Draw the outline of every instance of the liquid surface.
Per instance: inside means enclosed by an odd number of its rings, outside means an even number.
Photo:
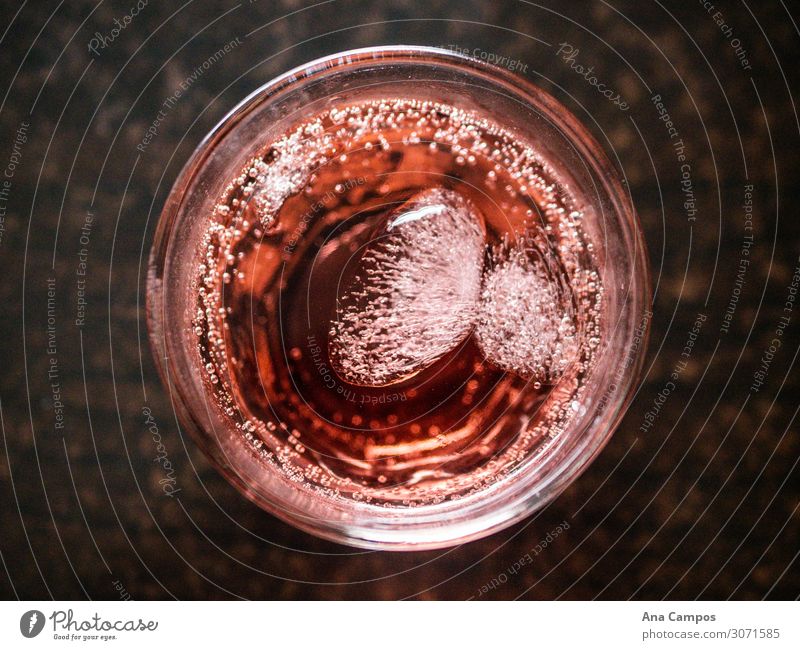
[[[264,148],[229,185],[219,200],[199,252],[195,335],[207,385],[216,402],[270,471],[281,472],[301,486],[325,496],[402,507],[436,503],[482,490],[545,453],[580,409],[584,378],[590,370],[601,338],[602,284],[591,243],[582,227],[582,199],[569,194],[545,160],[485,117],[437,103],[390,99],[336,109],[310,119]]]

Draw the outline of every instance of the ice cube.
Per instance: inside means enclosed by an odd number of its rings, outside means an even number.
[[[517,244],[500,246],[494,249],[491,264],[484,276],[474,336],[488,361],[503,369],[535,382],[551,383],[557,380],[577,355],[577,338],[569,293],[559,284],[557,272],[552,272],[548,266],[545,254],[523,238]]]
[[[419,192],[384,218],[371,242],[366,246],[355,275],[338,298],[336,318],[330,329],[329,352],[333,367],[344,378],[355,385],[384,386],[409,378],[452,350],[469,335],[475,321],[481,286],[485,240],[483,220],[477,208],[458,192],[443,188],[434,188]]]

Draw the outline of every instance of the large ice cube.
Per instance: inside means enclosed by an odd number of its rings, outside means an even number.
[[[485,244],[485,234],[482,217],[474,205],[458,192],[441,187],[419,192],[385,217],[372,241],[366,246],[355,276],[339,296],[336,319],[331,326],[329,344],[331,362],[338,373],[352,383],[368,386],[384,386],[412,376],[455,348],[470,332],[475,321],[481,285]]]

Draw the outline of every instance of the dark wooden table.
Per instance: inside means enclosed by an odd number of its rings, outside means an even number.
[[[784,311],[800,251],[795,203],[798,193],[797,25],[782,3],[719,3],[710,13],[699,2],[523,2],[338,0],[310,8],[297,1],[197,2],[184,6],[152,2],[126,22],[132,2],[35,3],[2,8],[2,131],[0,197],[2,444],[0,448],[0,595],[9,598],[117,598],[122,589],[134,598],[536,598],[796,598],[800,592],[798,506],[797,359],[800,308]],[[181,166],[206,132],[246,93],[294,65],[339,50],[385,43],[444,45],[517,59],[522,74],[549,89],[587,124],[624,171],[646,233],[656,290],[646,371],[639,392],[617,434],[585,475],[543,512],[493,537],[446,551],[406,554],[357,551],[312,538],[259,511],[224,482],[180,431],[155,373],[145,335],[142,302],[145,260],[163,199]],[[142,407],[149,406],[177,472],[178,499],[163,495],[152,436],[145,424]],[[705,318],[688,361],[667,399],[652,413],[699,317]],[[790,317],[760,387],[758,373],[784,316]],[[518,563],[565,520],[570,527],[520,569]],[[164,102],[183,82],[188,88],[159,119]],[[751,234],[750,263],[739,279],[743,245]],[[598,92],[600,82],[628,105],[627,111]],[[227,43],[230,51],[205,69],[202,65]],[[145,147],[136,149],[157,119],[156,133]],[[680,136],[672,139],[659,102]],[[685,161],[679,161],[675,141],[683,140]],[[752,220],[744,211],[751,192]]]

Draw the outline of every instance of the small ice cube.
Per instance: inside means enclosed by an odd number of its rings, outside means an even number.
[[[479,347],[490,362],[499,367],[533,381],[551,383],[558,379],[577,354],[576,330],[568,295],[561,291],[558,282],[549,271],[540,252],[525,242],[513,245],[500,246],[493,251],[493,263],[484,276],[475,334]]]

